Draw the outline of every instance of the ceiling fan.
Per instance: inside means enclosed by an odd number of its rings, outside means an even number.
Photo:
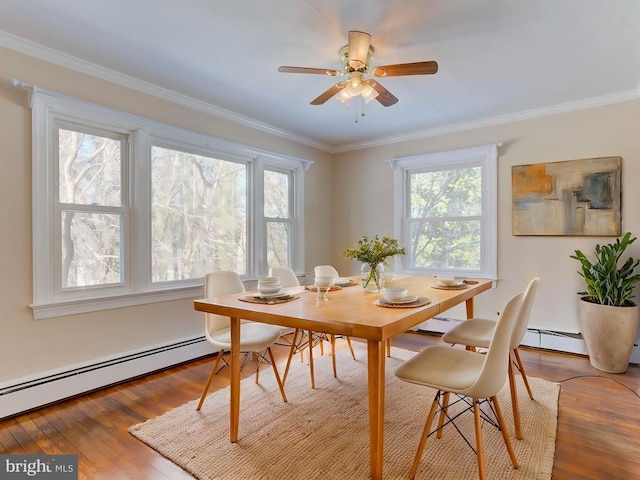
[[[374,48],[371,44],[371,35],[365,32],[357,31],[348,31],[348,45],[343,46],[339,51],[340,60],[345,70],[306,67],[282,66],[278,68],[278,72],[289,73],[298,73],[319,74],[333,76],[347,76],[349,79],[337,83],[310,102],[313,105],[321,105],[336,95],[341,102],[349,104],[351,99],[361,95],[367,104],[374,99],[385,107],[392,106],[399,100],[383,86],[374,79],[366,79],[364,75],[372,75],[377,77],[417,75],[435,74],[438,70],[438,64],[434,61],[428,61],[380,66],[373,67],[369,72],[369,63],[374,52]]]

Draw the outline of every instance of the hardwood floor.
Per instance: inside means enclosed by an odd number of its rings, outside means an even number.
[[[127,430],[131,425],[150,419],[198,397],[212,366],[212,358],[195,361],[18,416],[0,421],[0,454],[52,454],[75,453],[79,454],[79,479],[187,479],[191,476],[129,434]],[[591,368],[587,357],[523,348],[521,354],[528,375],[561,383],[557,437],[553,473],[553,480],[614,479],[626,480],[640,478],[640,367],[632,365],[624,375],[607,374]],[[393,345],[409,349],[419,349],[429,344],[440,341],[439,337],[419,334],[405,334],[394,338]],[[228,369],[224,369],[213,381],[210,392],[228,385]],[[277,346],[273,351],[280,362],[286,358],[286,348]],[[243,377],[252,375],[253,371],[248,364],[242,371]]]

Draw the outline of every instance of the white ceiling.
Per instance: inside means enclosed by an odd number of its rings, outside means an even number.
[[[640,0],[183,0],[0,0],[0,44],[97,74],[119,73],[106,78],[131,84],[163,87],[263,128],[333,151],[481,125],[639,97],[640,75]],[[287,65],[342,69],[337,50],[346,43],[349,29],[370,32],[375,50],[372,65],[434,60],[440,65],[437,75],[379,78],[380,82],[400,100],[387,109],[375,101],[365,107],[366,116],[355,124],[356,110],[333,99],[317,107],[308,103],[341,78],[277,72],[278,65]]]

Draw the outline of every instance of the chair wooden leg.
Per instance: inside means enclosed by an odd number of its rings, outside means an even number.
[[[304,363],[304,350],[303,348],[299,348],[300,354],[300,362],[303,363]],[[302,345],[304,344],[304,340],[303,339],[305,334],[304,330],[300,330],[301,335],[300,340],[300,345]]]
[[[309,346],[308,350],[309,352],[309,366],[311,382],[311,389],[315,389],[314,371],[313,354],[313,332],[309,330],[308,332]]]
[[[356,359],[353,347],[352,346],[351,340],[349,336],[346,336],[346,340],[352,356],[353,360],[357,360]]]
[[[514,423],[515,431],[515,435],[516,439],[521,440],[522,436],[521,422],[520,418],[518,400],[517,388],[514,369],[512,359],[510,354],[508,369],[508,377],[510,389],[511,396],[511,400]]]
[[[413,480],[416,474],[429,433],[430,426],[433,422],[438,404],[438,399],[440,395],[440,392],[438,392],[435,397],[433,402],[424,427],[423,431],[414,460],[409,476],[410,479]]]
[[[385,343],[386,349],[386,355],[387,357],[391,357],[391,339],[387,339]]]
[[[270,346],[267,350],[274,372],[279,389],[284,402],[286,403],[288,401],[285,394],[284,387],[277,369],[275,359],[272,352]]]
[[[479,479],[482,480],[486,480],[486,470],[484,454],[483,443],[482,428],[480,412],[480,408],[478,402],[478,400],[474,398],[473,401],[474,421],[476,441],[476,452],[478,465]]]
[[[437,438],[441,438],[443,433],[443,427],[446,414],[448,407],[449,400],[450,394],[449,392],[445,392],[442,398],[442,406],[441,411],[439,417],[437,433],[436,434]]]
[[[223,355],[222,351],[218,352],[218,353],[212,369],[207,381],[204,387],[199,403],[196,409],[198,411],[200,410],[206,397],[209,388],[213,378],[216,372],[220,361]]]
[[[332,362],[333,372],[334,378],[337,378],[336,358],[335,353],[335,335],[331,333],[330,338],[331,350]]]
[[[288,373],[290,366],[291,361],[294,354],[297,343],[296,344],[299,331],[299,329],[294,330],[294,334],[291,345],[284,373],[282,379],[282,384],[286,383],[286,378],[287,380]]]
[[[514,356],[517,363],[518,370],[520,371],[522,378],[527,390],[529,396],[532,401],[534,398],[528,382],[527,376],[525,372],[524,366],[522,362],[520,357],[518,348],[516,347],[513,351]]]
[[[491,398],[499,425],[511,460],[511,462],[514,468],[520,468],[516,458],[506,427],[501,411],[497,398],[497,396],[491,397]]]

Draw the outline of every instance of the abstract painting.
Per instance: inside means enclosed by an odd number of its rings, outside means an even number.
[[[512,185],[513,205],[512,228],[513,235],[562,235],[585,236],[621,236],[621,156],[597,158],[513,166],[512,171]]]

